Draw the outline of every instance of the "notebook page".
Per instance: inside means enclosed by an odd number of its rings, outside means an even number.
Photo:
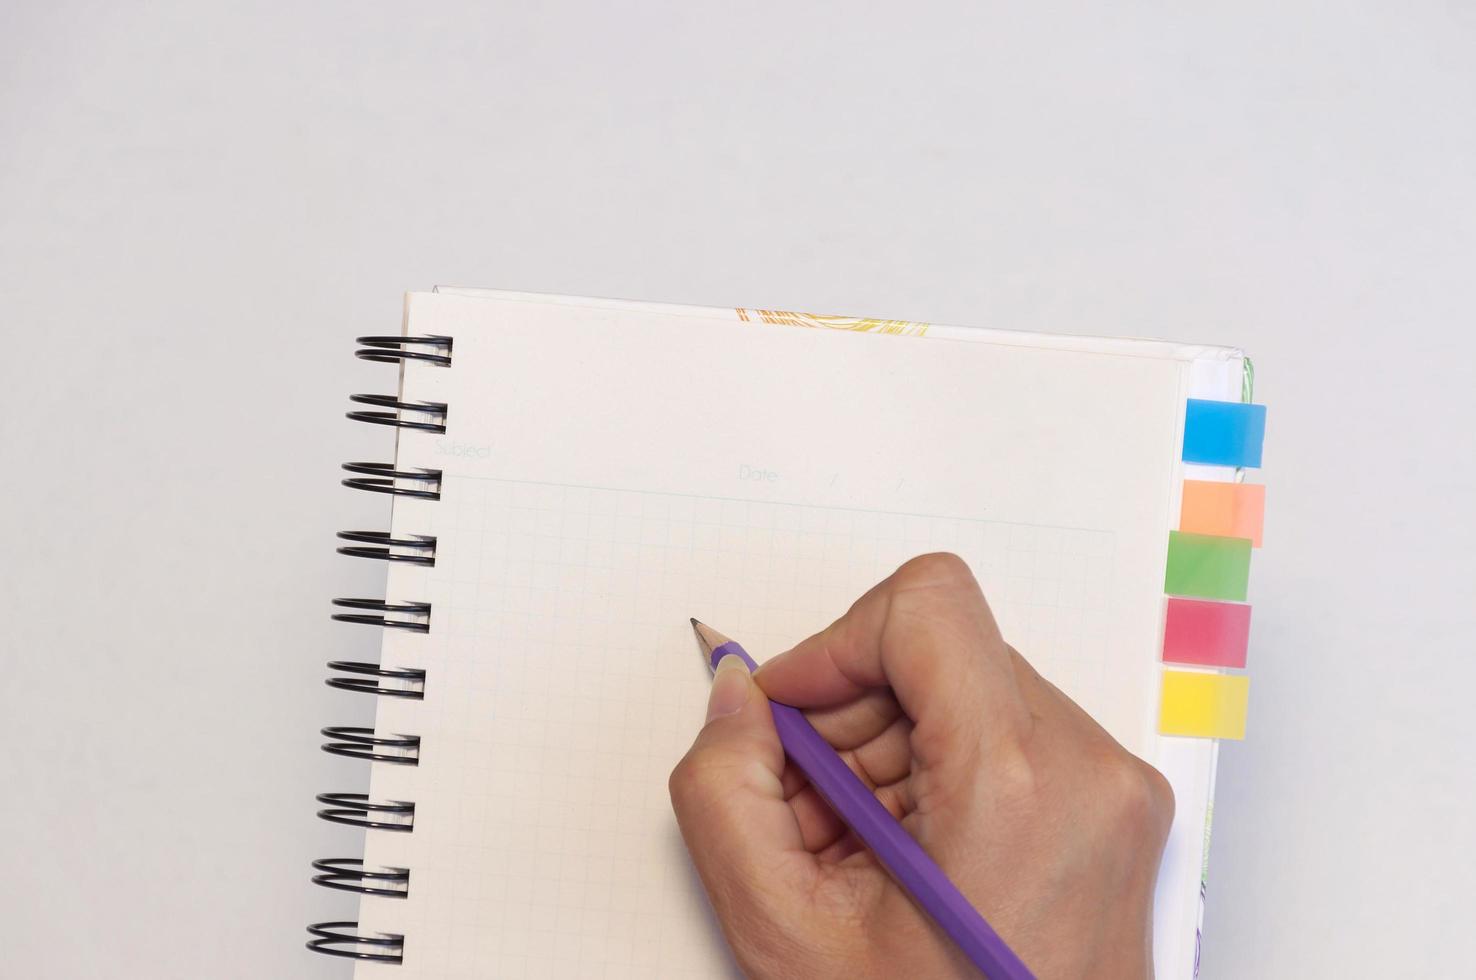
[[[1200,933],[1207,889],[1205,873],[1209,840],[1209,823],[1218,741],[1159,736],[1155,749],[1144,755],[1172,784],[1176,803],[1174,819],[1161,863],[1155,897],[1153,937],[1156,975],[1163,980],[1197,976]],[[1188,397],[1235,402],[1241,399],[1245,365],[1244,353],[1234,348],[1118,338],[1050,335],[992,328],[906,323],[903,333],[1009,346],[1043,347],[1103,353],[1157,356],[1189,361]],[[753,319],[753,311],[711,307],[680,306],[604,298],[577,297],[480,288],[438,286],[436,292],[497,300],[621,309],[665,315],[680,314],[727,320]],[[1234,478],[1221,467],[1185,464],[1184,479],[1223,480]],[[821,319],[810,315],[768,311],[768,319],[800,323]],[[871,324],[898,324],[894,321],[870,319]],[[834,318],[855,323],[857,317]]]
[[[450,404],[446,436],[402,432],[398,464],[443,469],[441,501],[397,501],[394,531],[438,535],[436,567],[392,570],[389,597],[431,602],[431,633],[386,637],[384,663],[427,670],[424,702],[383,699],[378,728],[422,736],[419,767],[375,766],[372,795],[417,802],[414,834],[368,834],[365,863],[411,868],[409,898],[364,900],[362,927],[406,935],[401,977],[712,976],[730,968],[670,817],[665,778],[700,723],[708,680],[686,621],[693,614],[738,638],[759,659],[833,620],[853,598],[911,555],[940,548],[960,552],[976,570],[1007,638],[1136,753],[1152,746],[1163,545],[1169,527],[1187,363],[1176,359],[814,331],[696,317],[415,294],[409,299],[409,331],[455,337],[452,368],[406,365],[404,397]],[[391,968],[359,967],[364,976],[389,976]]]

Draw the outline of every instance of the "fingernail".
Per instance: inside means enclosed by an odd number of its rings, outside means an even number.
[[[710,692],[706,721],[710,722],[715,718],[732,714],[740,710],[748,700],[748,688],[751,681],[748,669],[740,657],[729,653],[721,659],[716,669]]]

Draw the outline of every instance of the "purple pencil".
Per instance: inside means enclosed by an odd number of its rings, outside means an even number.
[[[944,873],[806,719],[803,713],[794,707],[770,701],[773,720],[786,753],[833,810],[877,858],[895,880],[990,980],[1034,980],[1030,971]],[[758,666],[739,644],[692,618],[692,624],[712,670],[725,655],[737,655],[752,672]]]

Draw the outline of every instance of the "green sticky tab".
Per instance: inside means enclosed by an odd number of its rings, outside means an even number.
[[[1216,536],[1170,531],[1164,590],[1171,595],[1237,601],[1246,601],[1252,542],[1248,539]]]

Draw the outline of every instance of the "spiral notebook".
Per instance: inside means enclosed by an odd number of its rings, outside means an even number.
[[[1170,777],[1178,808],[1158,883],[1154,954],[1160,978],[1195,973],[1217,740],[1244,734],[1249,555],[1260,542],[1261,487],[1245,475],[1259,465],[1264,409],[1250,403],[1248,360],[1231,348],[1054,336],[753,309],[715,309],[460,289],[407,295],[402,334],[361,339],[360,358],[399,367],[392,394],[354,395],[351,416],[396,433],[392,461],[347,463],[345,483],[393,502],[388,530],[343,533],[342,553],[386,564],[385,596],[335,600],[337,618],[384,629],[377,663],[331,663],[329,683],[351,696],[377,697],[374,728],[329,727],[326,750],[368,761],[368,788],[322,795],[323,818],[363,830],[339,858],[317,862],[315,882],[361,894],[358,920],[310,926],[312,949],[355,959],[359,978],[716,977],[735,971],[676,832],[666,781],[700,724],[709,683],[687,617],[717,624],[762,660],[820,628],[911,555],[954,550],[973,566],[1007,639],[1126,746]]]

